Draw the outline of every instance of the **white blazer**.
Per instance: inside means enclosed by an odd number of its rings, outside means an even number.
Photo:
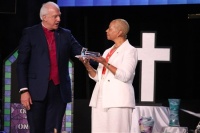
[[[110,58],[108,62],[109,63],[117,68],[116,74],[114,75],[107,69],[105,74],[104,81],[102,88],[102,107],[104,108],[119,107],[129,107],[134,108],[135,106],[135,99],[134,88],[132,85],[133,80],[135,75],[135,71],[138,59],[137,50],[136,48],[131,45],[130,44],[128,40],[126,40],[113,54]],[[90,102],[89,106],[96,107],[97,100],[100,87],[100,85],[102,74],[103,64],[99,63],[96,76],[93,79],[90,75],[90,78],[97,82],[96,83]],[[107,49],[103,54],[104,59],[106,56],[112,48]]]

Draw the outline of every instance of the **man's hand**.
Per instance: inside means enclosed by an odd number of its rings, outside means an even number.
[[[27,92],[29,91],[25,92],[22,94],[21,95],[21,103],[26,110],[30,110],[30,105],[32,104],[32,100],[29,92]]]

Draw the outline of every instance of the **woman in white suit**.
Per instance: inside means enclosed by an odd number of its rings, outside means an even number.
[[[116,19],[112,21],[106,31],[107,35],[107,39],[114,42],[113,46],[105,51],[101,57],[91,57],[88,59],[79,58],[83,63],[87,70],[90,78],[97,82],[96,83],[91,99],[90,104],[92,108],[92,133],[130,133],[131,129],[132,116],[132,112],[135,107],[135,98],[134,89],[132,85],[133,80],[135,75],[135,71],[138,59],[137,49],[130,44],[127,38],[127,34],[129,30],[129,25],[126,20],[122,19]],[[89,59],[91,59],[99,63],[97,70],[92,67],[89,62]]]

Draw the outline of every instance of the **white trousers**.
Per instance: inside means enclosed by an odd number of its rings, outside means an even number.
[[[92,107],[92,133],[130,133],[131,131],[132,114],[133,108],[124,108],[126,107],[120,108],[110,108],[106,109],[102,108],[101,89],[100,87],[99,97],[98,98],[97,105],[96,107]]]

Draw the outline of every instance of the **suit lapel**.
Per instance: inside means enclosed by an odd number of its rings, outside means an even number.
[[[48,43],[45,36],[45,33],[44,33],[42,25],[40,24],[38,29],[39,33],[39,37],[41,41],[41,46],[42,44],[44,48],[45,46],[45,49],[48,53],[49,55],[48,44]],[[59,30],[60,29],[56,30],[54,34],[56,43],[56,52],[57,58],[58,60],[59,56],[60,51],[59,53],[60,39]]]
[[[58,58],[59,59],[59,55],[60,51],[59,53],[60,49],[59,51],[60,47],[60,37],[59,33],[60,35],[59,30],[60,29],[56,30],[54,34],[56,43],[56,50],[57,60]],[[59,60],[58,60],[58,61],[59,61]]]
[[[43,45],[43,46],[47,52],[49,52],[48,49],[48,43],[45,36],[43,29],[41,24],[40,24],[38,29],[39,33],[39,40],[41,41],[41,45]]]
[[[111,64],[116,58],[117,60],[117,55],[118,57],[123,50],[124,52],[127,44],[126,42],[128,41],[126,41],[118,48],[117,49],[110,58],[109,61]]]

